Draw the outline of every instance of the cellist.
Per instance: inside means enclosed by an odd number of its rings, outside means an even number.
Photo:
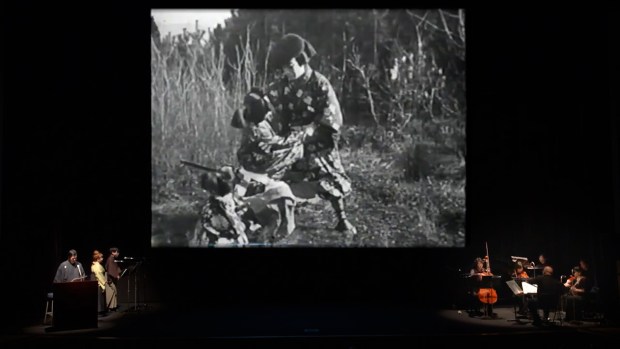
[[[470,271],[470,278],[474,281],[473,284],[472,295],[475,299],[472,300],[476,305],[470,316],[480,316],[484,314],[481,310],[481,305],[484,305],[486,308],[486,314],[490,314],[492,316],[496,316],[496,314],[492,312],[492,304],[488,303],[481,303],[479,300],[479,292],[483,285],[482,284],[483,276],[493,276],[493,275],[488,267],[488,260],[477,257],[474,261],[473,267]]]
[[[488,271],[485,267],[485,262],[486,261],[479,257],[474,260],[474,264],[472,269],[470,271],[470,276],[474,277],[475,275],[479,281],[482,281],[482,277],[484,276],[488,276],[492,275],[489,269]]]

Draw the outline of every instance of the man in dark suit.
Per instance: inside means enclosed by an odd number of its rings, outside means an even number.
[[[560,280],[553,277],[553,268],[550,266],[545,266],[543,270],[543,274],[535,277],[526,279],[528,283],[537,285],[537,297],[528,301],[528,307],[533,320],[533,326],[540,326],[542,322],[538,312],[539,308],[543,310],[544,319],[548,319],[550,309],[557,307],[560,301],[560,298],[565,291],[564,287]]]

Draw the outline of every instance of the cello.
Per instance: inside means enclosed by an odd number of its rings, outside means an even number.
[[[483,304],[487,304],[491,305],[497,303],[498,297],[496,290],[492,286],[491,282],[488,287],[480,288],[478,292],[478,298]],[[486,248],[487,253],[484,259],[485,263],[485,269],[483,273],[482,272],[483,276],[493,276],[490,266],[490,261],[488,251],[488,246],[485,242]],[[486,305],[485,307],[485,313],[486,311]]]

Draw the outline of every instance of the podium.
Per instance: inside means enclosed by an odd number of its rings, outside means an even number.
[[[80,281],[76,282],[53,283],[54,303],[53,329],[70,329],[93,328],[98,327],[98,295],[99,289],[97,281]]]

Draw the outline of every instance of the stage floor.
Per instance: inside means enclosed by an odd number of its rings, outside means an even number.
[[[181,342],[187,345],[213,343],[216,347],[261,346],[311,346],[329,344],[340,345],[346,343],[354,345],[342,348],[351,348],[364,343],[363,347],[381,347],[403,341],[413,343],[422,339],[429,339],[437,343],[474,336],[481,336],[476,340],[483,342],[505,337],[518,339],[519,347],[523,348],[520,340],[545,337],[550,340],[568,339],[595,347],[607,348],[609,340],[619,345],[620,330],[618,326],[598,321],[574,323],[558,321],[540,326],[533,326],[530,320],[515,318],[514,308],[506,306],[495,307],[496,318],[470,317],[465,311],[456,309],[424,310],[391,306],[316,306],[312,307],[276,306],[219,306],[210,308],[186,306],[175,307],[154,303],[139,305],[135,310],[132,304],[122,304],[121,310],[99,317],[99,327],[90,329],[68,330],[57,331],[50,325],[35,324],[3,337],[0,344],[4,348],[11,345],[18,347],[36,347],[47,343],[68,344],[77,338],[90,346],[111,345],[110,341],[114,341],[121,345],[130,343],[155,344],[170,342]]]

